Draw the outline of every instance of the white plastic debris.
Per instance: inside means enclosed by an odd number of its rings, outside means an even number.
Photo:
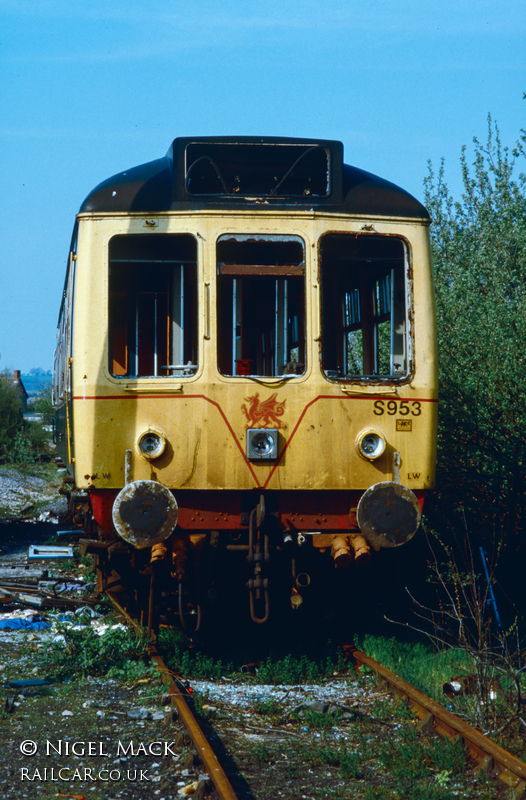
[[[182,787],[179,791],[180,794],[184,796],[189,796],[193,794],[194,794],[197,789],[198,783],[197,781],[193,781],[193,782]]]

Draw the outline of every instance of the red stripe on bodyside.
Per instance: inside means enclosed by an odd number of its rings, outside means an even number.
[[[242,446],[237,438],[233,429],[220,405],[204,395],[131,394],[129,395],[120,395],[78,396],[74,396],[72,400],[123,400],[147,398],[152,399],[202,399],[216,407],[222,417],[244,460],[256,484],[255,488],[267,488],[289,445],[293,439],[308,409],[319,400],[377,400],[405,402],[438,403],[438,398],[403,398],[381,395],[353,395],[347,396],[325,395],[319,395],[305,405],[276,462],[273,466],[264,484],[261,484],[251,464],[248,460]]]

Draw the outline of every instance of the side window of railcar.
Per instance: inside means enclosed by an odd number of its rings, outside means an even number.
[[[285,374],[302,374],[305,370],[305,258],[303,241],[298,236],[250,235],[224,235],[217,241],[218,331],[218,362],[221,373],[227,375],[279,376]]]
[[[114,236],[109,242],[109,368],[112,375],[131,377],[187,377],[195,374],[197,367],[197,246],[193,236],[186,234],[132,234]]]
[[[326,234],[320,244],[322,301],[322,368],[329,379],[344,380],[377,377],[385,379],[403,377],[408,372],[408,341],[406,312],[405,247],[402,240],[393,237],[347,234]]]
[[[53,396],[54,402],[62,400],[69,389],[68,380],[69,373],[68,366],[68,359],[72,356],[73,334],[73,313],[75,286],[75,270],[78,239],[78,223],[76,223],[73,232],[68,259],[64,286],[59,315],[57,339],[57,345],[54,356],[53,381]]]

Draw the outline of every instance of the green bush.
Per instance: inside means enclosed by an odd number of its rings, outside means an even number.
[[[46,386],[31,407],[31,410],[36,413],[42,414],[42,421],[44,425],[52,425],[54,416],[54,410],[52,400],[52,391],[51,386]]]
[[[438,490],[437,496],[439,511],[461,505],[475,521],[480,535],[488,536],[496,531],[520,546],[526,513],[526,440],[523,435],[526,424],[526,192],[526,174],[515,175],[526,157],[526,132],[522,130],[515,148],[511,151],[502,145],[497,127],[489,117],[486,144],[474,139],[474,161],[470,167],[464,147],[462,151],[461,166],[464,191],[459,201],[454,200],[447,187],[443,161],[436,175],[431,166],[425,184],[426,203],[432,218],[431,236],[435,278],[439,351],[440,413],[439,421]]]
[[[129,661],[137,660],[147,654],[147,642],[145,638],[130,630],[119,627],[110,627],[102,635],[98,635],[89,625],[81,629],[77,629],[66,623],[60,623],[57,628],[60,638],[51,642],[39,656],[40,666],[54,677],[58,678],[94,675],[106,675],[110,669],[117,675],[116,670],[129,670]]]
[[[20,456],[25,450],[23,433],[24,425],[22,413],[22,402],[19,391],[14,384],[9,372],[5,371],[0,374],[0,461],[12,461],[14,456]]]
[[[0,376],[0,463],[12,464],[25,469],[38,460],[40,456],[48,454],[51,437],[50,433],[44,429],[41,423],[29,422],[24,421],[22,401],[20,393],[8,371],[4,371]],[[50,390],[46,390],[31,408],[32,411],[43,414],[43,424],[51,425],[53,415]]]

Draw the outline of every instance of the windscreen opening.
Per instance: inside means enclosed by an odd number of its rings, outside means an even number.
[[[220,372],[228,376],[248,375],[265,377],[302,374],[305,369],[305,327],[304,316],[305,294],[304,283],[305,279],[304,246],[301,238],[293,236],[260,236],[248,235],[232,236],[224,235],[217,242],[218,363]]]
[[[109,370],[114,376],[139,377],[192,376],[197,369],[197,251],[195,239],[190,235],[151,234],[147,235],[121,235],[113,237],[109,244]]]
[[[276,144],[248,143],[243,144],[196,142],[188,145],[186,149],[186,190],[191,195],[235,195],[315,197],[327,197],[330,193],[330,167],[329,150],[317,144]]]
[[[408,373],[408,345],[406,309],[405,250],[402,240],[392,237],[348,234],[330,234],[323,237],[320,247],[322,300],[322,367],[328,379],[347,380],[361,378],[400,378]]]

